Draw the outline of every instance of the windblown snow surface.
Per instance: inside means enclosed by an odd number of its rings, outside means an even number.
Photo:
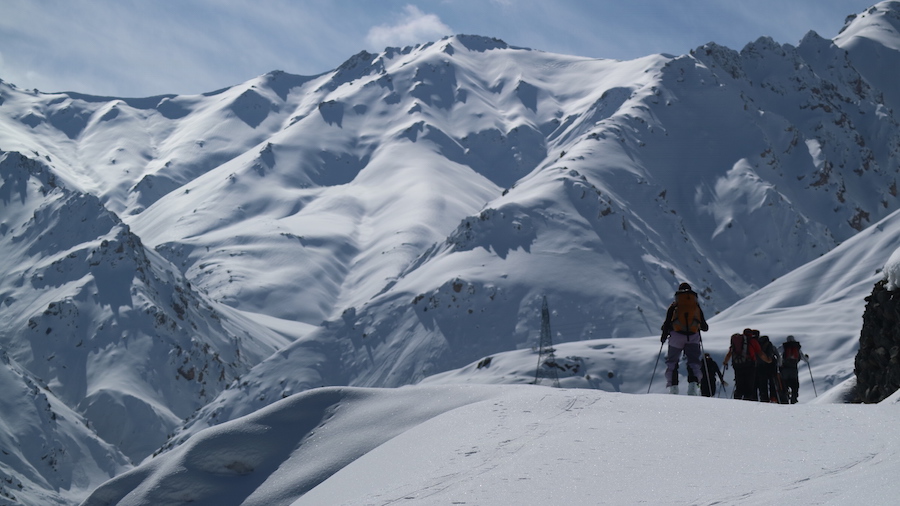
[[[789,406],[697,397],[623,394],[593,390],[501,385],[437,385],[392,389],[322,388],[295,395],[246,417],[206,430],[172,452],[102,486],[85,504],[252,504],[256,505],[519,504],[892,504],[896,499],[895,475],[900,469],[900,446],[896,437],[897,395],[875,406],[811,403]]]

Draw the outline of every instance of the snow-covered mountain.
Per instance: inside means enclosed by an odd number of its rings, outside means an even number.
[[[91,490],[98,476],[91,466],[107,472],[107,476],[154,451],[184,418],[213,398],[237,377],[287,342],[285,338],[195,291],[181,273],[162,257],[143,246],[140,239],[92,194],[75,191],[39,158],[28,158],[15,151],[0,155],[0,207],[2,215],[3,277],[0,281],[3,331],[0,340],[9,385],[6,391],[14,395],[3,415],[9,426],[9,451],[0,456],[0,469],[8,483],[29,481],[28,488],[57,490],[65,497]],[[80,449],[79,446],[96,445],[103,440],[103,451]],[[17,409],[33,397],[34,409]],[[39,423],[48,416],[51,421],[48,430]],[[52,477],[44,469],[49,461],[55,473]],[[23,477],[22,470],[36,469]]]
[[[849,378],[864,294],[896,245],[900,143],[898,65],[883,64],[900,58],[900,2],[888,1],[850,18],[833,41],[811,32],[796,46],[762,38],[737,51],[710,43],[682,56],[655,55],[627,62],[573,57],[511,46],[497,39],[460,35],[425,45],[356,55],[332,72],[306,78],[277,71],[210,94],[129,99],[28,91],[0,81],[0,290],[3,352],[44,394],[72,410],[119,458],[136,464],[162,446],[172,449],[203,428],[247,415],[291,394],[326,385],[389,387],[486,373],[473,365],[482,358],[507,352],[534,361],[543,297],[553,309],[554,340],[599,368],[573,377],[571,385],[634,393],[644,391],[658,344],[655,335],[675,285],[686,280],[700,293],[714,324],[707,346],[718,352],[717,338],[764,319],[777,330],[804,336],[823,359],[816,364],[828,388]],[[520,382],[529,375],[515,360],[496,359],[486,382]],[[61,502],[82,496],[89,485],[46,486],[31,480]],[[814,322],[828,337],[793,327],[808,322],[798,310],[823,316]],[[21,461],[0,459],[1,472],[21,480]],[[120,468],[97,463],[109,475]],[[873,251],[864,262],[856,251]]]
[[[4,393],[0,402],[3,415],[0,427],[0,504],[71,504],[88,493],[99,484],[129,469],[132,465],[120,449],[99,437],[96,429],[81,415],[56,396],[49,387],[19,364],[4,351],[0,351],[0,386]]]
[[[421,254],[394,277],[365,276],[372,297],[364,303],[339,304],[340,314],[277,353],[198,413],[177,442],[199,428],[251,412],[284,395],[321,385],[397,386],[471,363],[497,352],[536,345],[539,303],[545,293],[553,310],[557,342],[654,334],[675,284],[686,278],[705,294],[707,311],[711,314],[766,283],[825,254],[864,225],[896,209],[897,129],[892,113],[840,48],[810,33],[797,49],[761,39],[739,53],[711,45],[679,58],[659,56],[631,62],[577,60],[551,66],[546,60],[561,57],[500,46],[480,51],[450,49],[473,41],[464,36],[408,53],[442,59],[451,70],[455,61],[490,57],[517,62],[481,66],[490,69],[515,67],[522,82],[542,83],[533,108],[525,107],[518,93],[506,99],[545,136],[547,158]],[[415,125],[423,109],[431,114],[413,143],[404,137],[398,142],[431,158],[434,152],[449,153],[472,137],[432,134],[466,126],[456,109],[475,107],[475,98],[450,108],[424,108],[418,99],[410,109]],[[382,166],[377,153],[357,179],[334,190],[376,199],[393,188],[381,182],[375,197],[354,187],[375,180]],[[411,75],[408,87],[429,85],[404,57],[389,76],[396,91],[404,73]],[[361,265],[387,265],[396,250],[384,248],[355,257]],[[852,375],[852,364],[842,357],[821,367],[836,369],[831,385]],[[551,99],[564,121],[540,120]],[[853,20],[859,24],[888,15],[877,10]],[[580,114],[562,107],[575,99],[587,106]],[[849,306],[861,314],[864,292]],[[506,137],[507,152],[525,149]],[[398,206],[411,195],[405,191],[391,200]],[[377,89],[365,76],[355,86]],[[361,213],[362,206],[344,206],[342,212]],[[137,223],[154,215],[153,207],[138,217]],[[340,133],[349,128],[355,124],[345,116]],[[182,205],[171,204],[159,210],[170,213]],[[504,100],[489,93],[481,89],[477,96]],[[418,170],[424,171],[436,164],[428,159]],[[291,229],[309,242],[311,233]],[[164,199],[187,199],[193,192]],[[844,327],[840,339],[854,336]],[[367,292],[355,284],[351,294]],[[846,325],[859,328],[855,316]]]

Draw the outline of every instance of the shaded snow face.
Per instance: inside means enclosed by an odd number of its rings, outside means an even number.
[[[71,409],[84,418],[91,431],[135,462],[155,451],[179,422],[211,399],[241,373],[275,349],[266,330],[244,322],[235,326],[228,308],[222,308],[194,290],[172,265],[144,247],[140,239],[93,195],[74,191],[43,161],[31,159],[17,153],[1,153],[0,158],[0,206],[3,210],[2,265],[6,274],[1,281],[4,331],[0,336],[5,352]],[[243,343],[253,329],[255,337]]]
[[[5,350],[0,353],[0,386],[4,393],[0,401],[3,417],[0,427],[0,444],[3,448],[0,473],[0,497],[12,504],[71,504],[80,502],[100,483],[130,469],[132,465],[128,458],[116,447],[98,437],[88,420],[71,408],[45,384],[7,354]]]

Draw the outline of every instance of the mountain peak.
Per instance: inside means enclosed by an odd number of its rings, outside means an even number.
[[[883,92],[885,105],[896,111],[900,111],[900,90],[895,86],[900,76],[900,0],[889,0],[877,4],[857,15],[848,16],[845,26],[834,40],[835,45],[847,51],[852,64],[867,81]]]
[[[455,40],[459,42],[467,49],[471,51],[478,51],[480,52],[495,49],[510,49],[509,45],[501,39],[477,35],[459,34],[454,36],[445,38],[446,39]]]
[[[854,44],[856,38],[864,38],[876,41],[885,46],[894,49],[900,49],[900,0],[887,0],[879,3],[858,14],[849,15],[846,19],[844,25],[835,39],[835,43],[842,48]]]

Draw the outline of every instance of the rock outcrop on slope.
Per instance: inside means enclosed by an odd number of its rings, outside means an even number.
[[[867,303],[863,319],[863,325],[860,337],[860,348],[855,360],[855,373],[857,377],[857,400],[867,403],[877,403],[888,397],[900,388],[900,290],[889,290],[887,279],[877,282],[871,295],[866,298]]]

